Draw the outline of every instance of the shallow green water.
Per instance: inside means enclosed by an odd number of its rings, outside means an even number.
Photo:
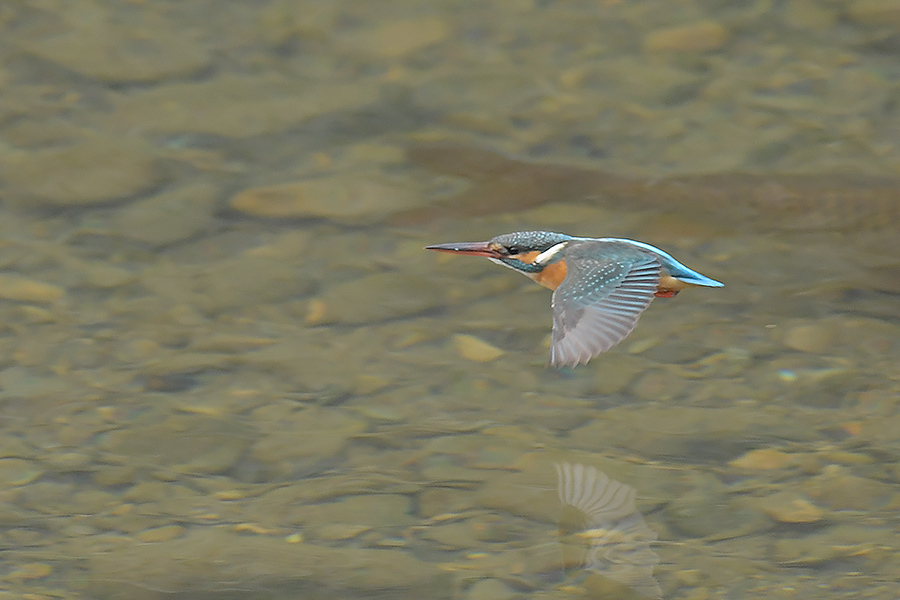
[[[895,598],[899,590],[900,434],[900,278],[898,110],[900,11],[889,0],[760,2],[538,1],[450,2],[48,2],[16,2],[0,8],[0,452],[0,598],[601,598]],[[623,236],[650,242],[725,285],[654,302],[624,343],[579,369],[555,371],[546,366],[550,318],[548,291],[488,261],[433,255],[422,246],[536,228],[587,236]],[[622,499],[601,510],[584,501],[606,490]]]

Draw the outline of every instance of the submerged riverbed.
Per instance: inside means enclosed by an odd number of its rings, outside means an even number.
[[[899,10],[889,1],[667,2],[644,0],[442,2],[123,2],[42,0],[0,7],[0,412],[0,534],[6,559],[0,571],[0,596],[115,598],[691,598],[897,597],[900,479],[900,224]],[[664,249],[726,287],[690,290],[653,303],[625,342],[585,366],[558,372],[547,367],[550,292],[487,261],[433,255],[422,246],[528,229],[639,239]],[[573,473],[605,473],[611,489],[634,494],[634,505],[598,514],[575,502]]]

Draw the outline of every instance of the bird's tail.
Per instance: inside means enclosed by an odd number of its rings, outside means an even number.
[[[710,287],[723,287],[723,283],[705,276],[691,269],[679,264],[678,268],[670,269],[670,275],[679,280],[694,285]]]

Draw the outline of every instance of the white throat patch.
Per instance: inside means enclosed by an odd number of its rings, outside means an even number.
[[[567,246],[567,242],[564,241],[553,246],[536,256],[532,264],[543,266],[550,262],[550,260]]]

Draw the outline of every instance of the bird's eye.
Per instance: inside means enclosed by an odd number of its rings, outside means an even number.
[[[504,249],[507,255],[516,255],[522,253],[522,249],[517,246],[514,245],[510,246],[506,246]]]

